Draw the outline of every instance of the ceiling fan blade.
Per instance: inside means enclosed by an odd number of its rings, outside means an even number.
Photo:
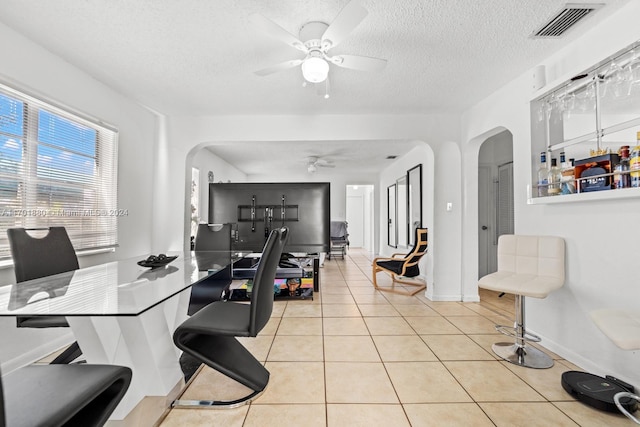
[[[335,168],[335,166],[334,164],[324,163],[317,163],[316,166],[320,167]]]
[[[336,46],[344,40],[348,34],[352,32],[368,14],[367,10],[359,4],[357,0],[353,0],[345,6],[323,34],[322,39],[322,44],[325,51],[332,47]]]
[[[291,60],[280,63],[270,67],[255,71],[254,73],[261,76],[265,76],[277,72],[292,68],[302,63],[304,59],[299,59],[295,60]]]
[[[308,53],[307,47],[296,37],[271,20],[259,14],[253,14],[249,17],[249,21],[257,28],[266,34],[285,43],[290,46],[295,48],[303,52]]]
[[[387,60],[376,58],[353,55],[338,55],[331,57],[327,57],[328,60],[334,64],[341,67],[346,68],[364,71],[379,71],[385,68],[387,63]]]

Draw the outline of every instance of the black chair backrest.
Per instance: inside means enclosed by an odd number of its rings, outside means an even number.
[[[415,243],[411,251],[407,254],[406,259],[405,265],[415,265],[419,260],[426,252],[428,247],[428,228],[415,228],[415,235],[414,239]]]
[[[213,225],[203,224],[199,224],[198,227],[194,243],[194,251],[227,251],[231,249],[231,224],[217,224]]]
[[[77,257],[68,235],[64,227],[50,227],[47,234],[42,237],[36,237],[30,236],[25,228],[13,228],[7,229],[7,234],[14,266],[16,281],[21,282],[51,275],[77,270],[79,266]]]
[[[251,300],[250,319],[249,331],[251,336],[256,336],[264,327],[269,320],[273,309],[274,291],[274,281],[278,265],[286,242],[288,238],[289,231],[287,227],[273,229],[265,245],[254,277]]]

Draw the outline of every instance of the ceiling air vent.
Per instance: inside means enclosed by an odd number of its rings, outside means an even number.
[[[595,4],[591,3],[568,3],[547,22],[545,23],[530,36],[534,38],[539,38],[560,37],[583,18],[603,6],[605,4],[599,3]]]

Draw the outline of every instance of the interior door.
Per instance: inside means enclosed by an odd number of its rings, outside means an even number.
[[[504,234],[514,234],[514,214],[513,191],[513,163],[509,162],[498,166],[498,182],[497,201],[496,205],[497,211],[497,236]]]
[[[396,186],[397,185],[393,184],[388,187],[387,200],[387,224],[388,228],[387,232],[388,238],[388,245],[392,247],[397,247],[396,224]]]
[[[493,202],[492,191],[492,181],[491,166],[480,166],[478,170],[478,266],[478,278],[482,277],[490,273],[489,261],[492,248],[492,234],[493,230],[492,221],[492,206]]]
[[[362,196],[347,196],[346,219],[348,226],[349,239],[350,247],[355,247],[360,248],[364,247],[364,201]]]

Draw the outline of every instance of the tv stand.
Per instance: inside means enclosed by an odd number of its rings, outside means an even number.
[[[274,296],[275,300],[290,299],[313,299],[313,292],[319,292],[319,256],[315,254],[302,254],[296,253],[289,256],[286,261],[292,267],[278,267],[274,284]],[[252,254],[237,261],[233,264],[232,273],[233,282],[223,291],[223,299],[230,300],[250,300],[252,280],[255,275],[256,265],[259,260],[260,254]]]

